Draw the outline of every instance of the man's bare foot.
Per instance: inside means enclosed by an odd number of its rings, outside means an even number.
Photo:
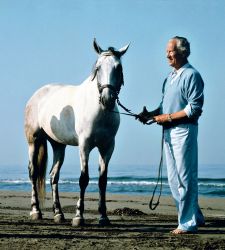
[[[169,232],[176,235],[181,234],[186,234],[195,233],[193,232],[180,229],[176,228],[178,229],[176,229]]]

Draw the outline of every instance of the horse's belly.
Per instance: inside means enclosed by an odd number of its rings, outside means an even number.
[[[72,120],[67,120],[67,122],[60,119],[59,120],[57,116],[52,116],[51,119],[47,120],[44,121],[46,122],[42,122],[42,127],[43,129],[50,138],[60,143],[68,145],[72,145],[77,146],[78,144],[78,137],[75,131],[74,125],[74,121]]]
[[[77,146],[78,144],[78,137],[74,130],[74,129],[69,130],[64,128],[69,126],[68,125],[60,124],[59,120],[53,119],[51,126],[43,126],[43,128],[46,133],[49,137],[55,141],[66,145],[70,145]]]

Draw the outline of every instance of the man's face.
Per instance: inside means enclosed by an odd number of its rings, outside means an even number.
[[[177,41],[175,40],[170,40],[167,45],[166,51],[166,55],[168,60],[168,63],[171,67],[175,67],[173,68],[178,69],[183,66],[183,63],[185,60],[178,52],[176,47],[177,43]]]

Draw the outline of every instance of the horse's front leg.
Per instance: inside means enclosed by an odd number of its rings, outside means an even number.
[[[86,187],[88,186],[89,181],[88,162],[90,150],[91,150],[89,146],[84,144],[83,146],[80,142],[79,148],[80,154],[81,174],[79,180],[80,191],[80,195],[79,199],[77,203],[76,214],[72,221],[72,225],[75,226],[81,226],[85,224],[83,215],[84,211],[84,199]]]
[[[108,147],[104,147],[104,148],[99,147],[99,154],[100,152],[99,159],[99,210],[100,216],[99,223],[101,226],[105,226],[110,225],[110,222],[107,216],[106,199],[107,176],[108,168],[108,164],[113,152],[114,148],[114,139],[113,141]]]

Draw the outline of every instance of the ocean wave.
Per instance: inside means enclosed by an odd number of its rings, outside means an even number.
[[[30,181],[28,180],[24,180],[20,179],[16,180],[6,179],[2,179],[4,180],[0,180],[0,185],[1,183],[4,184],[23,184],[30,183]]]
[[[108,185],[132,185],[136,186],[134,185],[139,186],[150,186],[155,185],[157,184],[156,180],[155,182],[141,181],[108,181]],[[162,185],[167,185],[168,187],[168,183],[164,183],[163,181]]]
[[[128,185],[135,186],[150,186],[155,185],[158,183],[155,181],[148,181],[130,180],[131,181],[118,180],[114,179],[112,182],[112,180],[108,180],[107,183],[107,185],[121,185],[130,186]],[[59,184],[79,184],[79,180],[61,180],[60,179]],[[90,180],[89,183],[91,185],[98,185],[98,180]],[[168,187],[168,183],[166,182],[162,182],[162,185],[167,185]]]
[[[120,185],[147,186],[157,185],[157,180],[154,178],[146,178],[142,179],[140,178],[126,177],[115,177],[111,178],[108,178],[108,180],[107,184],[110,185]],[[225,179],[218,179],[214,180],[210,179],[204,179],[207,181],[203,181],[203,179],[200,180],[202,181],[198,183],[199,188],[200,187],[212,187],[225,188]],[[25,184],[30,183],[30,180],[26,179],[0,179],[0,184]],[[59,184],[66,185],[66,184],[71,185],[69,184],[75,185],[79,184],[79,179],[77,178],[67,178],[63,179],[63,178],[59,180]],[[98,178],[91,178],[93,179],[89,181],[89,184],[94,185],[98,185]],[[167,186],[168,186],[168,182],[164,177],[163,180],[162,185]],[[46,179],[46,184],[49,185],[50,183],[50,179]]]
[[[218,187],[225,188],[225,183],[199,183],[198,186],[214,187]]]

